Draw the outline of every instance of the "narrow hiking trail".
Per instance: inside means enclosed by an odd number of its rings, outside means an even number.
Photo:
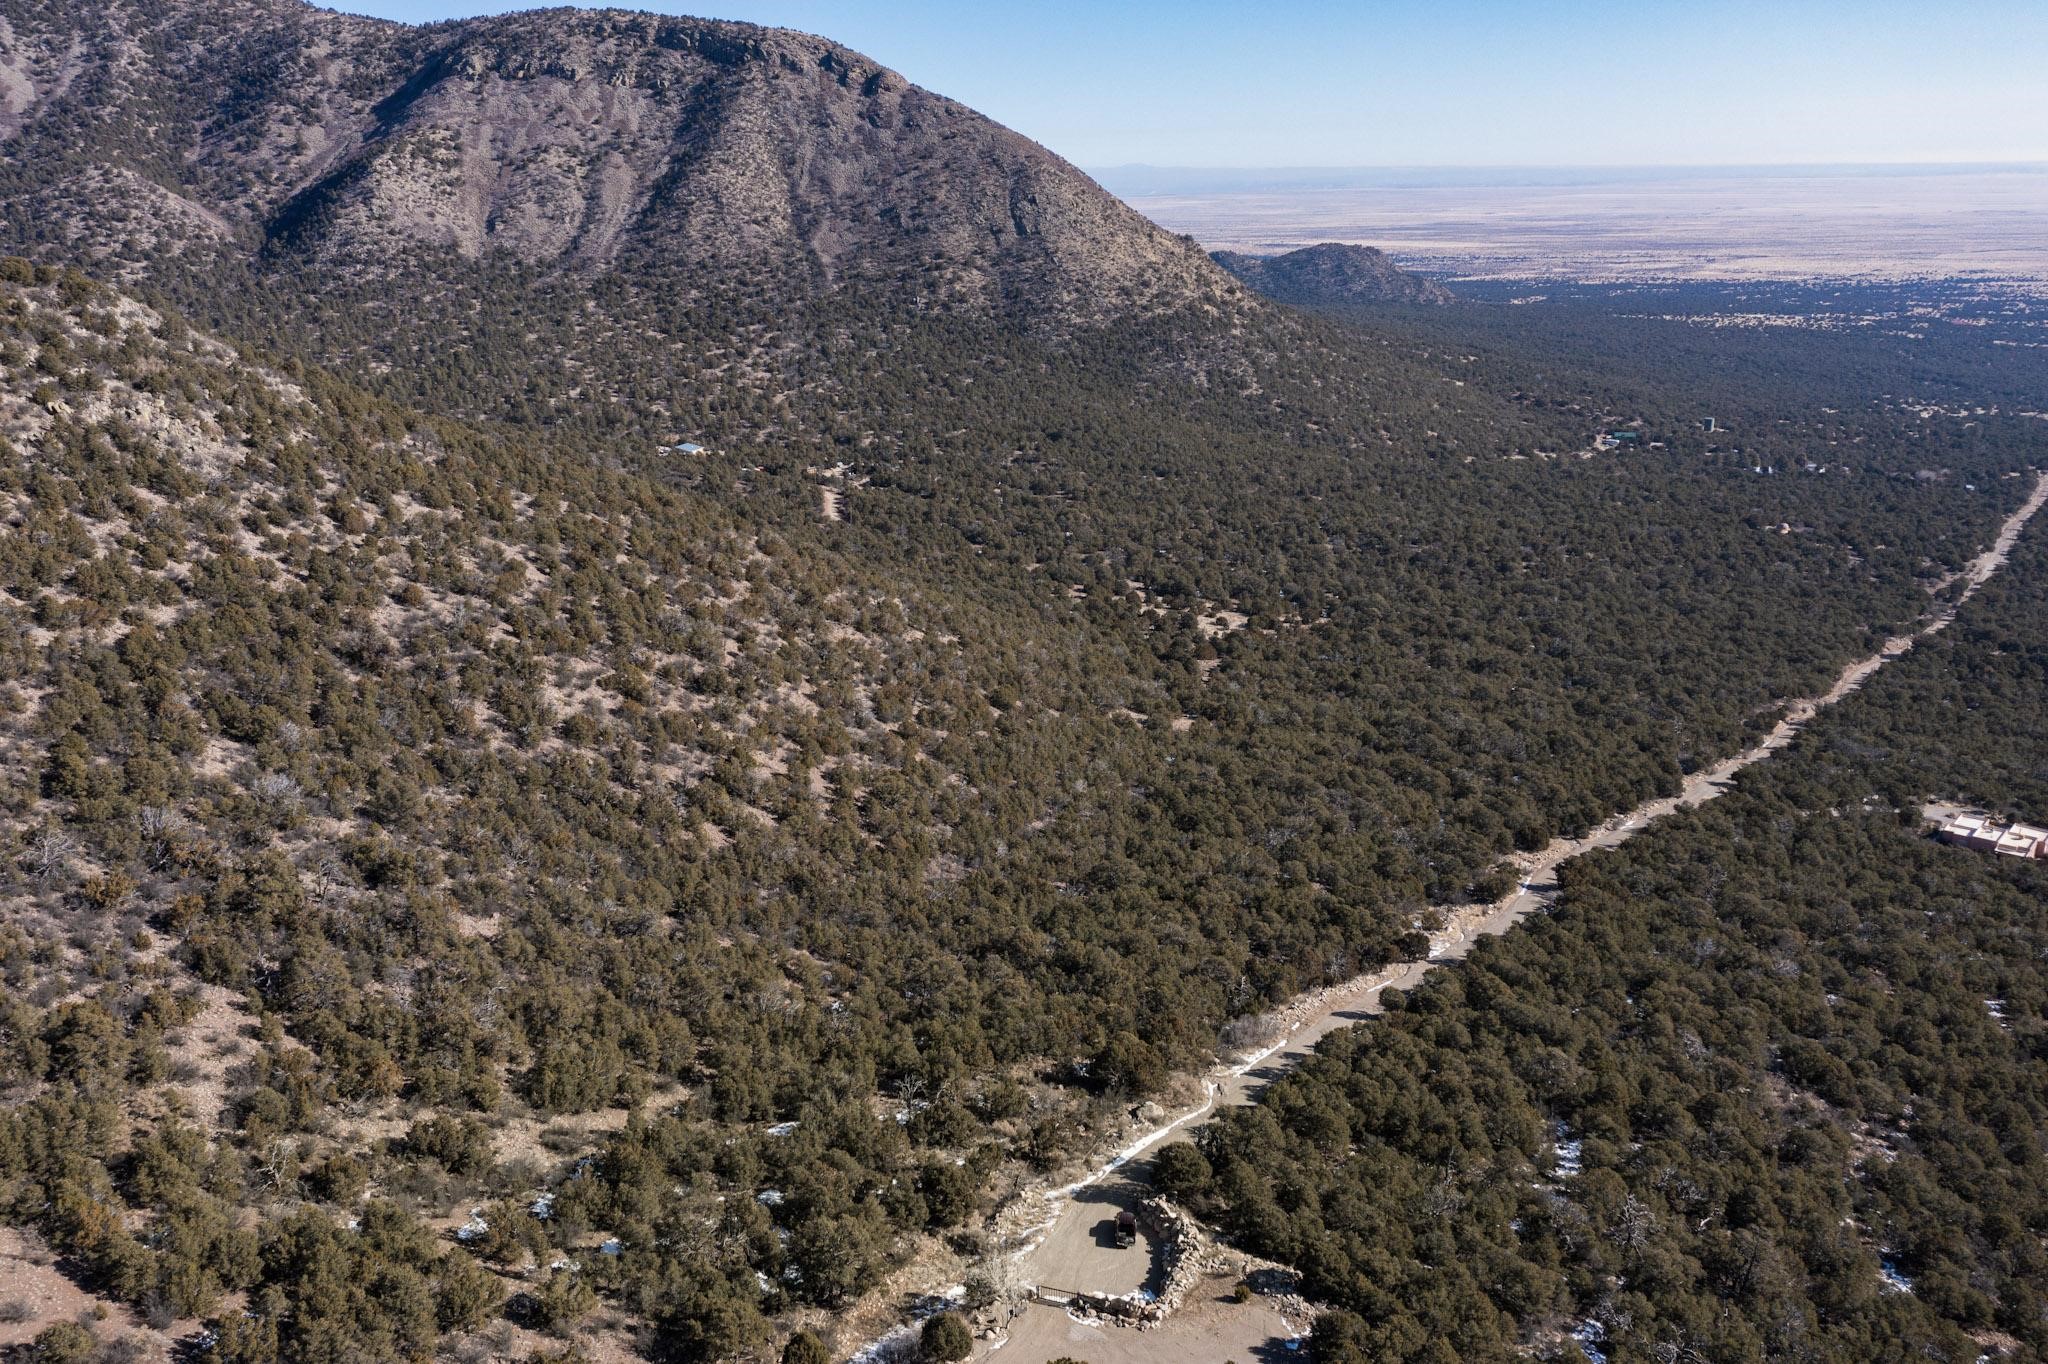
[[[2039,474],[2027,500],[2005,521],[1991,546],[1935,590],[1963,582],[1964,591],[1930,611],[1914,631],[1888,639],[1879,651],[1844,668],[1826,692],[1784,703],[1779,721],[1759,743],[1685,779],[1679,794],[1646,801],[1579,838],[1558,838],[1536,853],[1515,855],[1506,864],[1520,875],[1517,891],[1493,906],[1446,907],[1446,925],[1432,936],[1427,959],[1398,963],[1302,997],[1281,1009],[1282,1037],[1249,1058],[1216,1064],[1203,1077],[1205,1102],[1136,1137],[1102,1165],[1079,1180],[1045,1194],[1036,1207],[1013,1208],[1005,1220],[1021,1244],[1014,1254],[1022,1283],[1111,1295],[1142,1289],[1151,1271],[1149,1257],[1116,1250],[1100,1233],[1103,1220],[1143,1199],[1147,1190],[1132,1166],[1162,1144],[1197,1128],[1220,1106],[1248,1103],[1266,1086],[1312,1055],[1317,1042],[1329,1033],[1380,1012],[1382,991],[1413,988],[1432,968],[1464,958],[1478,940],[1498,934],[1557,901],[1557,867],[1592,850],[1616,846],[1682,807],[1697,805],[1724,795],[1739,772],[1787,746],[1820,711],[1850,695],[1885,664],[1909,652],[1919,640],[1945,629],[1961,607],[2004,566],[2021,532],[2048,500],[2048,474]],[[1027,1312],[1060,1315],[1056,1309],[1034,1305]],[[1016,1364],[1030,1364],[1021,1350]]]

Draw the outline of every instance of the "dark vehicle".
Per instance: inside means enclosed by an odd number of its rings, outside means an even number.
[[[1135,1245],[1137,1238],[1137,1224],[1134,1216],[1129,1210],[1118,1212],[1115,1223],[1115,1243],[1118,1248],[1128,1248]]]

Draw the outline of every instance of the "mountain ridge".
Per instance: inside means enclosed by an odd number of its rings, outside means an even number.
[[[0,9],[0,140],[18,244],[54,238],[73,256],[132,277],[166,252],[230,257],[270,270],[303,266],[391,277],[432,258],[486,258],[601,275],[654,257],[794,293],[878,283],[926,305],[1062,325],[1193,307],[1233,310],[1249,300],[1192,242],[1158,228],[1052,152],[844,46],[792,30],[610,10],[544,10],[416,27],[319,11],[291,0],[249,0],[225,6],[116,4],[85,14],[14,0]]]
[[[1211,252],[1211,259],[1254,291],[1279,302],[1300,306],[1337,306],[1361,302],[1401,302],[1443,304],[1454,301],[1456,295],[1438,282],[1399,268],[1380,248],[1328,241],[1269,256],[1226,251]]]

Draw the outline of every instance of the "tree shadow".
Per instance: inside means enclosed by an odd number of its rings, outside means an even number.
[[[1296,1338],[1292,1339],[1275,1336],[1251,1349],[1252,1358],[1260,1364],[1306,1364],[1310,1356],[1307,1338]]]

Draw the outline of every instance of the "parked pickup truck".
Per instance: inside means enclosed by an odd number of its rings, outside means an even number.
[[[1135,1245],[1137,1240],[1137,1224],[1134,1216],[1129,1210],[1119,1211],[1115,1221],[1115,1245],[1120,1248],[1129,1248]]]

